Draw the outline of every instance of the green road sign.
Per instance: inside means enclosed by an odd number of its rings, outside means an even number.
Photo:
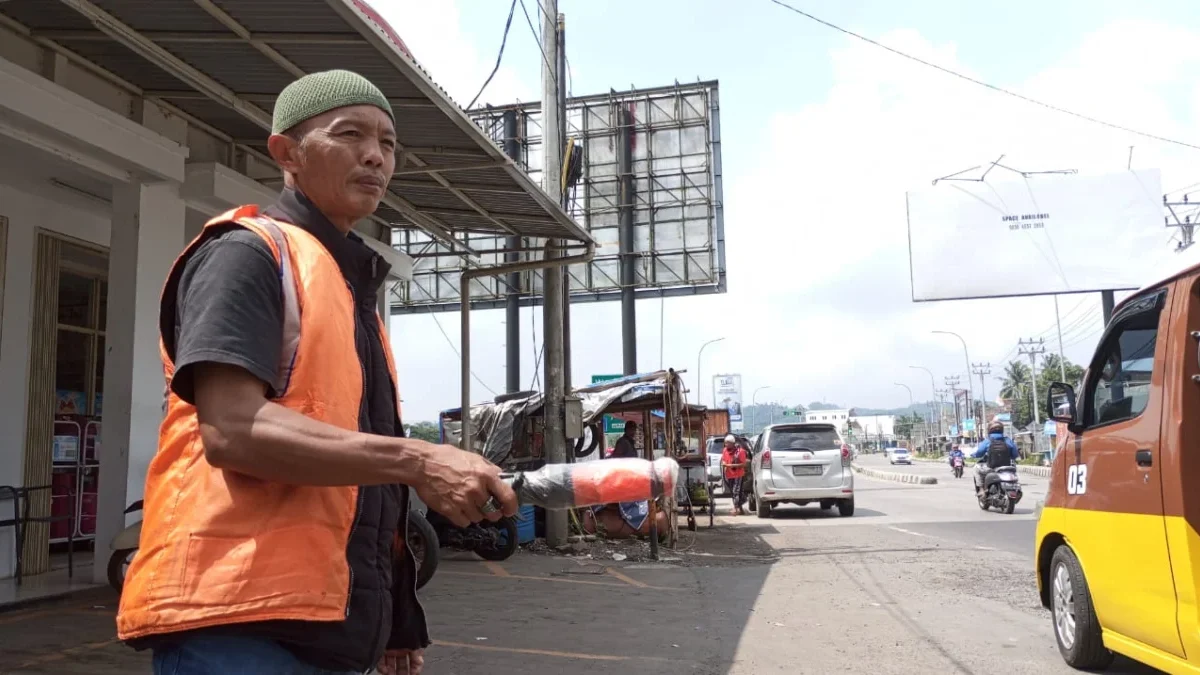
[[[802,414],[800,410],[784,410],[782,413],[783,416],[798,416]]]
[[[625,420],[606,415],[604,417],[604,430],[605,434],[620,434],[624,432],[625,424]],[[618,374],[610,374],[608,375],[591,375],[591,384],[619,379],[625,376]]]

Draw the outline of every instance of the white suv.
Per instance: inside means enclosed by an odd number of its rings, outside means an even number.
[[[852,516],[855,508],[853,473],[850,466],[853,453],[833,424],[776,424],[764,430],[756,442],[752,461],[753,489],[750,496],[750,506],[760,518],[769,518],[775,505],[785,503],[804,505],[816,500],[824,510],[837,506],[841,516]]]

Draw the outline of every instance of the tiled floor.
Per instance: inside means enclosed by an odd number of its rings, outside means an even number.
[[[92,581],[93,573],[92,552],[80,552],[75,554],[73,574],[69,575],[66,555],[55,555],[52,559],[52,570],[46,573],[23,578],[21,585],[17,585],[15,578],[0,579],[0,610],[12,606],[64,595],[99,586]]]

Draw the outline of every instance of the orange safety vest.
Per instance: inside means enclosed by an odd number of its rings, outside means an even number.
[[[313,487],[273,483],[212,467],[206,460],[195,408],[168,390],[166,414],[160,429],[157,453],[147,469],[140,548],[129,567],[117,617],[118,635],[123,640],[219,625],[271,620],[344,621],[352,580],[345,554],[357,504],[358,487]],[[348,430],[359,431],[359,410],[365,384],[355,344],[355,308],[352,295],[334,258],[318,240],[300,227],[261,216],[256,206],[245,206],[208,221],[204,229],[235,223],[263,237],[279,265],[284,309],[284,345],[274,391],[279,393],[275,402],[314,419]],[[167,289],[182,270],[182,264],[206,237],[202,232],[176,261],[168,278]],[[168,383],[175,369],[160,338],[160,350]],[[391,351],[385,348],[388,368],[397,382]]]

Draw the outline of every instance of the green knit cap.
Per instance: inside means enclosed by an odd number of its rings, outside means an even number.
[[[278,96],[273,110],[272,134],[282,133],[311,118],[334,109],[355,105],[373,105],[383,110],[395,121],[393,110],[383,93],[367,79],[356,73],[345,70],[330,70],[306,75],[285,87]]]

